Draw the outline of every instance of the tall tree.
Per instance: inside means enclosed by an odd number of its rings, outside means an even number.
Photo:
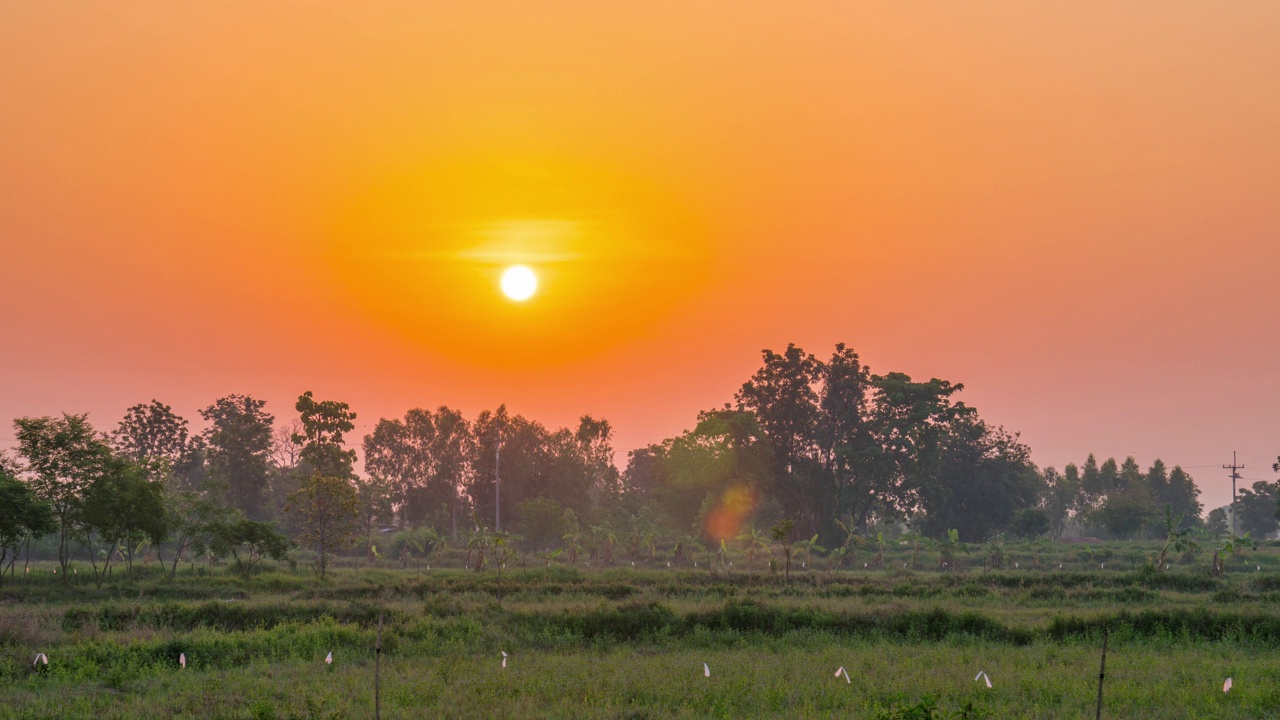
[[[848,515],[860,516],[881,494],[881,485],[887,476],[882,455],[869,423],[870,396],[874,386],[869,368],[863,365],[855,352],[840,342],[823,369],[823,379],[819,404],[820,412],[817,429],[817,444],[827,472],[819,479],[829,487],[815,487],[821,500],[818,504],[820,514],[819,525],[823,541],[831,546],[839,535],[835,527],[836,519]]]
[[[71,540],[79,525],[79,516],[84,497],[89,488],[104,472],[111,457],[110,448],[88,421],[87,415],[65,414],[61,417],[20,418],[14,421],[20,456],[25,460],[27,473],[31,474],[31,484],[36,493],[51,506],[57,522],[59,536],[58,555],[64,581],[68,583],[67,576]]]
[[[302,431],[293,435],[293,442],[301,447],[298,458],[308,471],[332,477],[353,477],[353,466],[356,459],[356,451],[344,448],[345,434],[353,430],[356,414],[351,412],[347,403],[332,400],[316,401],[311,391],[306,391],[298,399],[295,408],[300,414]]]
[[[165,507],[162,481],[147,479],[148,468],[128,458],[114,456],[108,459],[103,471],[86,490],[79,512],[82,520],[78,533],[89,549],[96,583],[100,588],[108,575],[117,550],[124,550],[129,578],[133,579],[133,560],[136,548],[144,541],[156,545],[165,541],[169,535],[168,514]],[[98,568],[98,549],[104,550],[102,567]]]
[[[818,440],[817,436],[820,413],[817,388],[822,379],[824,366],[817,358],[793,344],[789,344],[782,354],[766,349],[762,351],[763,365],[740,389],[736,396],[739,409],[752,411],[768,437],[778,463],[776,480],[781,498],[791,514],[803,519],[801,534],[818,531],[823,522],[818,515],[821,504],[819,488],[826,484],[822,468],[817,458]]]
[[[202,461],[199,443],[193,444],[189,435],[187,421],[174,413],[171,407],[153,399],[150,404],[137,404],[128,409],[125,416],[111,435],[112,444],[117,453],[142,466],[152,480],[167,480],[172,477],[190,479],[195,465]]]
[[[879,454],[873,467],[883,476],[876,485],[879,489],[878,501],[885,511],[906,514],[918,505],[920,488],[923,482],[938,475],[944,459],[944,442],[954,423],[973,414],[973,410],[962,403],[952,401],[952,396],[963,390],[963,385],[934,378],[927,381],[915,382],[907,374],[891,372],[874,378],[875,389],[869,421]],[[866,515],[873,507],[864,503],[861,516],[855,516],[858,526],[865,526]]]
[[[443,406],[434,411],[416,408],[407,412],[403,420],[380,420],[373,432],[364,438],[365,471],[388,482],[395,511],[403,523],[415,526],[422,524],[447,522],[456,538],[458,519],[463,510],[462,491],[470,475],[474,441],[470,425],[458,411]]]
[[[1249,533],[1256,539],[1266,538],[1280,529],[1280,525],[1277,521],[1278,499],[1280,499],[1280,487],[1275,483],[1259,481],[1253,483],[1252,488],[1242,488],[1237,492],[1236,510],[1238,514],[1236,521],[1237,531],[1241,533]]]
[[[943,442],[943,451],[937,474],[929,477],[921,483],[919,494],[923,518],[919,524],[921,532],[934,537],[944,537],[951,528],[959,531],[959,537],[967,541],[980,541],[1008,527],[1018,511],[1033,508],[1042,495],[1042,481],[1030,459],[1030,450],[1013,435],[1000,428],[992,428],[974,415],[966,415],[953,424]]]
[[[269,479],[273,416],[263,410],[265,403],[246,395],[233,394],[219,399],[200,413],[210,425],[204,433],[210,478],[227,489],[229,504],[253,519],[265,518],[264,501]]]

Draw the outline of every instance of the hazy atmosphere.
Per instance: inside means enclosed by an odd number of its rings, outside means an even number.
[[[0,5],[0,683],[17,689],[7,717],[834,717],[1069,717],[1102,714],[1101,650],[1116,718],[1260,717],[1280,703],[1280,368],[1280,2],[1126,2],[572,2],[553,0],[185,3],[138,1]]]
[[[445,403],[471,414],[498,404],[556,425],[588,412],[612,421],[621,451],[688,429],[694,413],[725,401],[767,347],[852,345],[870,366],[965,383],[965,399],[992,421],[1021,432],[1038,464],[1062,466],[1091,452],[1214,467],[1241,451],[1247,475],[1270,480],[1280,434],[1274,270],[1280,260],[1280,91],[1280,9],[1269,3],[1101,3],[1055,8],[1014,3],[905,3],[890,8],[742,3],[731,13],[679,3],[603,4],[496,2],[446,4],[350,3],[196,6],[139,3],[68,8],[28,3],[4,8],[0,36],[0,148],[0,299],[8,350],[0,358],[0,417],[88,411],[99,424],[113,423],[129,405],[158,397],[187,417],[222,393],[248,392],[280,408],[306,389],[348,401],[366,421]],[[510,260],[544,271],[542,295],[519,307],[498,295],[497,270]],[[1225,472],[1195,473],[1211,505],[1229,499]]]

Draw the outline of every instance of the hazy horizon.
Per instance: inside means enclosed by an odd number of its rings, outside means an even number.
[[[129,406],[157,398],[199,427],[197,410],[232,391],[261,397],[280,419],[302,391],[347,402],[360,415],[354,439],[412,407],[453,406],[469,416],[498,405],[556,427],[587,413],[612,423],[621,464],[627,451],[692,428],[697,411],[728,403],[768,349],[794,343],[822,358],[844,341],[874,370],[965,383],[962,399],[989,421],[1020,433],[1041,467],[1112,456],[1182,465],[1201,486],[1206,510],[1229,502],[1231,451],[1245,464],[1243,485],[1273,479],[1280,438],[1276,280],[1280,239],[1280,5],[1207,6],[1189,2],[1044,6],[1005,2],[882,6],[737,4],[732,12],[668,2],[593,6],[506,1],[447,6],[328,2],[300,6],[131,4],[13,5],[0,11],[0,127],[0,324],[7,350],[0,357],[0,449],[13,446],[12,417],[88,411],[99,430],[112,428]],[[522,304],[501,297],[497,274],[517,261],[539,272],[539,292]]]

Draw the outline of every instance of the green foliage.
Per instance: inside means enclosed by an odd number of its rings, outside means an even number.
[[[219,399],[201,411],[201,417],[210,424],[203,434],[206,447],[208,474],[212,482],[226,489],[228,504],[254,519],[265,518],[264,502],[270,471],[270,456],[274,416],[264,411],[265,402],[246,395],[233,394]]]
[[[303,432],[292,435],[292,441],[301,447],[299,458],[307,471],[328,477],[349,478],[353,476],[352,466],[356,459],[356,452],[343,447],[345,434],[354,429],[355,412],[351,412],[347,403],[332,400],[316,401],[311,391],[306,391],[296,400],[295,409],[299,413]]]
[[[303,479],[299,490],[289,497],[285,511],[294,513],[301,531],[299,536],[303,544],[315,547],[319,556],[318,569],[322,578],[327,573],[329,553],[350,545],[359,529],[359,500],[356,490],[347,478],[313,474]]]
[[[1016,537],[1030,539],[1037,538],[1050,532],[1052,526],[1050,518],[1046,512],[1038,508],[1024,508],[1014,513],[1008,527],[1009,533]]]
[[[57,527],[52,509],[48,503],[40,499],[28,485],[17,479],[15,469],[4,455],[0,455],[0,586],[4,581],[6,571],[11,575],[22,547],[37,539],[55,531]]]
[[[564,516],[566,512],[571,512],[554,501],[544,497],[539,497],[522,503],[516,508],[519,519],[519,529],[531,547],[545,550],[560,542],[565,533]]]
[[[273,523],[252,521],[241,516],[211,522],[205,528],[208,538],[208,551],[212,557],[221,559],[229,556],[233,559],[236,569],[247,577],[259,562],[265,558],[281,560],[294,545],[287,537],[277,531]]]

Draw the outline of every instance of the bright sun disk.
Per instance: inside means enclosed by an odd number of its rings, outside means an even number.
[[[505,270],[501,279],[501,287],[504,294],[512,300],[523,301],[531,297],[536,291],[538,282],[535,274],[529,267],[521,265],[514,265]]]

